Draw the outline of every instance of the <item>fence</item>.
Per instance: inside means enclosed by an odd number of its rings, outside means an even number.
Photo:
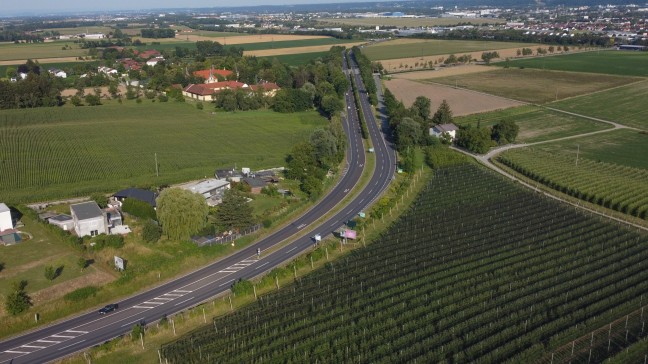
[[[255,232],[262,227],[261,223],[248,228],[232,234],[221,236],[211,237],[213,236],[208,236],[192,237],[192,241],[199,246],[211,245],[216,244],[225,244],[233,241],[241,237]]]

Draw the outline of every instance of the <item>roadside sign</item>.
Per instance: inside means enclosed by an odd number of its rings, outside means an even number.
[[[120,257],[116,256],[114,256],[114,260],[115,268],[118,270],[123,271],[125,268],[124,259]]]

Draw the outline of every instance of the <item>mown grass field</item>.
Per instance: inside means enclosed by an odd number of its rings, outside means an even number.
[[[633,127],[648,130],[648,119],[646,116],[648,113],[648,81],[644,81],[617,88],[557,102],[550,104],[549,106],[564,110],[581,114],[613,121]]]
[[[275,56],[259,57],[262,58],[277,59],[281,62],[288,65],[294,66],[306,64],[315,59],[325,56],[329,52],[314,52],[310,53],[306,53],[294,54]]]
[[[458,54],[479,51],[483,51],[534,46],[527,43],[484,41],[441,40],[429,39],[415,39],[405,38],[376,43],[363,48],[362,52],[372,60],[383,60],[404,58],[411,57],[421,57],[435,55]]]
[[[29,110],[7,110],[0,113],[0,201],[19,202],[88,195],[92,191],[110,192],[123,187],[159,185],[202,178],[213,174],[214,169],[236,165],[254,168],[282,166],[287,151],[297,142],[306,139],[313,129],[326,125],[326,120],[315,112],[284,114],[267,111],[211,114],[209,103],[202,112],[191,103],[152,103],[147,99],[142,105],[129,100],[123,104],[112,103],[96,107],[80,107],[44,108]],[[156,177],[155,155],[160,176]]]
[[[585,72],[601,74],[607,74],[648,77],[648,52],[619,51],[615,50],[606,50],[604,51],[593,51],[550,56],[511,60],[508,62],[503,62],[493,63],[497,66],[523,67],[528,68],[552,70],[576,72]]]
[[[491,71],[435,78],[429,81],[478,91],[527,102],[542,104],[566,98],[590,93],[628,84],[639,80],[639,78],[620,76],[530,69],[504,68]]]
[[[591,136],[506,151],[498,156],[498,160],[514,170],[540,183],[567,194],[623,213],[642,218],[648,218],[648,158],[648,134],[630,130],[618,130]]]
[[[344,19],[326,18],[324,19],[318,19],[319,22],[330,24],[344,25],[365,26],[371,27],[380,26],[414,27],[429,26],[445,26],[461,24],[473,24],[477,25],[486,24],[500,24],[505,22],[498,19],[475,19],[441,18],[351,18]]]
[[[373,243],[308,275],[295,279],[294,283],[262,296],[250,305],[207,323],[203,327],[160,347],[161,360],[171,363],[201,363],[207,357],[214,361],[241,362],[273,361],[292,362],[345,362],[349,358],[362,362],[548,362],[557,350],[573,342],[577,350],[572,356],[573,362],[584,362],[592,347],[594,361],[599,362],[640,338],[643,323],[637,310],[645,304],[643,295],[648,293],[648,271],[644,270],[648,240],[644,234],[586,214],[524,189],[496,174],[473,165],[440,169],[408,211]],[[622,320],[628,324],[612,325],[605,332],[605,341],[589,337],[591,330]],[[278,277],[291,276],[290,268],[276,270]],[[560,351],[559,362],[566,362],[570,352]],[[615,342],[612,351],[606,351],[609,337]]]
[[[524,106],[460,117],[454,119],[456,124],[461,125],[471,125],[475,126],[479,123],[482,126],[492,126],[503,120],[513,120],[520,128],[516,142],[521,143],[530,143],[548,140],[612,128],[612,125],[608,124],[549,110],[537,106],[529,105]]]
[[[84,56],[87,54],[87,50],[80,49],[79,46],[72,41],[57,41],[54,42],[30,44],[24,43],[19,44],[9,43],[0,43],[0,61],[21,60],[29,59],[48,58],[73,57]],[[61,49],[66,45],[70,46],[73,49]]]

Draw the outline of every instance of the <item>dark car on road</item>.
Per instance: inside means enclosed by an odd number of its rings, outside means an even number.
[[[100,315],[101,314],[105,314],[113,311],[117,309],[118,308],[118,304],[108,304],[98,311]]]

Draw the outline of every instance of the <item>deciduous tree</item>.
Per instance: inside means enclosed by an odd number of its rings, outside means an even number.
[[[190,235],[195,233],[205,226],[208,210],[208,206],[203,196],[184,189],[176,188],[168,188],[161,193],[157,201],[157,216],[162,226],[163,232],[169,239],[179,240],[184,239],[188,239]]]

